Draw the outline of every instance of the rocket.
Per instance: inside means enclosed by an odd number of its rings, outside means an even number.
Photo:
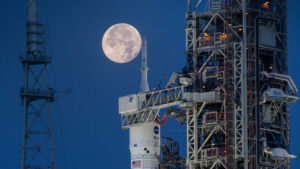
[[[150,122],[152,123],[142,124],[130,127],[130,146],[129,146],[131,154],[131,169],[159,169],[159,165],[160,143],[160,125],[154,122]],[[140,88],[140,92],[143,93],[149,92],[149,87],[147,77],[148,68],[147,63],[147,42],[145,38],[143,39],[142,56],[142,70],[141,68],[142,79]]]

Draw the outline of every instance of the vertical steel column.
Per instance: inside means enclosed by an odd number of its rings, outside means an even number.
[[[195,123],[193,115],[194,115],[193,109],[189,109],[185,112],[187,112],[187,128],[186,126],[187,132],[187,156],[186,165],[190,168],[188,169],[193,169],[194,153],[194,139],[195,141],[194,132],[194,123]]]
[[[197,106],[195,103],[193,106],[193,111],[194,127],[194,134],[193,132],[194,136],[193,135],[194,139],[194,152],[193,150],[194,158],[194,166],[197,163],[199,158],[198,157],[198,150],[199,146],[198,139],[198,115]]]
[[[186,23],[186,50],[189,54],[187,62],[188,69],[191,71],[196,72],[196,67],[195,63],[197,57],[195,52],[196,46],[196,13],[192,7],[192,2],[191,0],[187,0],[187,4]],[[194,169],[195,165],[195,161],[196,163],[198,158],[197,148],[194,147],[197,146],[197,132],[195,132],[197,129],[197,123],[197,118],[194,116],[198,114],[197,113],[195,109],[195,104],[191,109],[187,110],[187,165],[190,169]],[[196,86],[196,75],[193,75],[194,84],[193,86],[193,90],[195,90]]]
[[[242,94],[241,92],[242,100],[242,121],[243,125],[242,129],[243,129],[242,135],[243,141],[243,147],[244,165],[244,169],[248,169],[248,115],[247,88],[247,82],[248,78],[247,73],[247,38],[247,14],[246,16],[247,8],[247,0],[243,0],[243,25],[243,34],[242,53],[242,66],[241,64],[242,70],[242,84],[241,82],[242,88]]]
[[[26,96],[23,100],[23,105],[24,103],[23,110],[24,111],[23,114],[24,117],[23,122],[23,128],[22,135],[23,133],[22,140],[23,138],[22,143],[22,163],[21,165],[22,169],[25,169],[26,161],[26,148],[25,148],[27,144],[26,133],[27,124],[28,118],[28,103],[27,98]],[[24,77],[25,77],[24,84],[24,88],[28,88],[28,65],[29,64],[25,63],[24,68],[25,68]]]

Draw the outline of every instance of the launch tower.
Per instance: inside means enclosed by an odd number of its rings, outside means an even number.
[[[127,97],[120,97],[120,114],[122,119],[121,123],[123,129],[155,122],[159,116],[158,111],[164,109],[180,121],[186,122],[187,140],[186,166],[190,169],[268,169],[275,168],[290,169],[290,159],[296,157],[290,154],[289,117],[289,104],[298,101],[297,89],[292,79],[288,74],[287,29],[287,0],[187,0],[186,27],[186,55],[187,61],[186,65],[181,73],[174,73],[167,84],[165,89],[131,95],[134,99]],[[209,6],[206,10],[200,7]]]

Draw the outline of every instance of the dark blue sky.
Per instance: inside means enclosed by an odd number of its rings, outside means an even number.
[[[53,64],[49,66],[51,85],[59,89],[72,88],[72,93],[64,97],[53,105],[54,132],[56,149],[57,169],[121,169],[129,168],[129,146],[128,131],[121,130],[120,119],[118,112],[118,97],[134,93],[139,89],[140,81],[140,57],[129,64],[117,64],[110,61],[105,57],[101,47],[101,41],[103,34],[107,28],[116,23],[128,23],[136,27],[142,35],[147,37],[148,41],[149,67],[150,65],[149,82],[150,88],[155,88],[161,80],[166,81],[174,70],[179,72],[185,64],[185,33],[184,29],[186,4],[186,0],[143,0],[100,0],[54,0],[50,1],[41,0],[41,14],[44,19],[48,18],[48,26],[49,54],[53,56]],[[26,1],[12,0],[7,1],[1,0],[0,5],[0,19],[1,23],[0,30],[0,105],[1,111],[0,126],[0,169],[15,169],[20,168],[21,160],[22,109],[19,90],[23,83],[23,77],[22,66],[18,58],[19,54],[25,53],[25,39]],[[300,69],[296,67],[300,64],[299,46],[300,32],[299,6],[300,2],[296,1],[289,1],[289,70],[296,84],[300,86]],[[300,156],[300,135],[296,132],[300,125],[300,112],[300,103],[293,105],[291,112],[291,153]],[[169,124],[162,128],[162,136],[173,136],[182,142],[182,147],[185,147],[185,127],[179,127],[176,121],[171,119]],[[63,132],[67,162],[68,168],[65,168],[63,153],[61,132]],[[296,159],[292,161],[292,169],[300,165],[300,160]],[[59,111],[61,112],[63,123],[59,122]],[[54,71],[56,79],[56,87],[54,81]],[[174,58],[170,56],[175,51]]]

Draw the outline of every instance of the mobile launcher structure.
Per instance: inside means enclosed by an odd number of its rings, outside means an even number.
[[[289,105],[298,100],[296,87],[292,79],[288,74],[287,25],[287,0],[211,0],[207,1],[187,0],[186,25],[186,54],[187,62],[181,73],[173,73],[165,88],[161,90],[142,92],[132,95],[119,98],[119,112],[121,116],[122,129],[130,129],[131,168],[155,169],[160,168],[181,168],[159,160],[160,141],[159,128],[161,121],[159,114],[160,110],[166,109],[166,116],[173,116],[186,126],[187,140],[187,151],[185,163],[188,169],[290,169],[290,159],[296,157],[290,154],[289,113]],[[207,10],[201,8],[205,3],[209,5]]]

